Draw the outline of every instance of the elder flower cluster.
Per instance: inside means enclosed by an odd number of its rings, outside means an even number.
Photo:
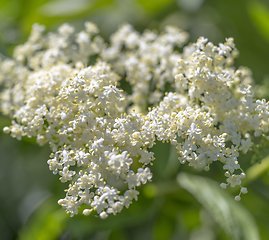
[[[69,182],[64,198],[57,202],[72,216],[77,214],[80,206],[84,205],[83,215],[89,215],[93,210],[103,219],[109,215],[118,213],[138,198],[138,187],[153,179],[150,167],[154,160],[154,153],[150,150],[157,141],[169,142],[177,149],[179,162],[208,171],[213,162],[220,161],[223,165],[226,182],[220,184],[221,188],[240,186],[240,191],[234,200],[240,200],[240,195],[247,193],[247,189],[241,185],[241,180],[246,177],[240,166],[238,159],[240,153],[247,153],[251,148],[255,137],[267,137],[269,129],[269,118],[268,103],[264,100],[254,100],[253,94],[250,84],[252,80],[250,69],[242,67],[237,69],[233,66],[234,58],[239,54],[231,37],[216,46],[203,37],[199,38],[196,43],[186,45],[188,34],[172,26],[167,26],[163,32],[158,34],[154,31],[146,30],[141,34],[127,24],[122,26],[111,36],[110,43],[106,43],[99,34],[99,30],[93,23],[87,22],[83,31],[77,33],[73,27],[67,24],[62,25],[56,33],[45,33],[45,27],[35,24],[26,43],[15,48],[13,59],[2,59],[0,63],[0,82],[3,89],[0,96],[2,113],[12,118],[12,124],[4,128],[4,132],[19,140],[23,137],[35,137],[39,145],[49,144],[51,149],[50,158],[47,162],[53,174],[59,174],[61,183]]]

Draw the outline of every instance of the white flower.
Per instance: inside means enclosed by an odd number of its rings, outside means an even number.
[[[247,189],[248,188],[242,187],[240,190],[241,193],[246,194],[248,192]]]
[[[55,156],[55,158],[48,160],[47,162],[49,165],[49,169],[54,173],[52,174],[57,174],[59,169],[62,169],[62,164],[59,163],[57,158]]]
[[[10,128],[8,127],[4,127],[3,130],[4,133],[9,134],[10,132]]]
[[[230,176],[227,180],[227,182],[231,185],[229,186],[234,187],[241,184],[241,179],[240,175],[236,175],[234,174]]]
[[[142,184],[144,184],[149,180],[151,180],[152,176],[150,169],[148,167],[144,169],[143,168],[139,168],[137,171],[138,179]]]
[[[60,178],[61,182],[63,182],[70,181],[72,178],[72,176],[76,174],[76,172],[74,171],[70,171],[68,167],[64,167],[62,171],[59,172],[59,173],[62,177]]]
[[[107,213],[103,211],[103,213],[102,211],[99,215],[101,219],[105,219],[109,216],[108,215]]]
[[[254,132],[255,137],[265,136],[269,129],[269,104],[264,100],[254,100],[250,85],[251,73],[248,69],[242,67],[237,70],[232,66],[236,51],[232,37],[216,46],[205,38],[199,38],[196,43],[185,46],[188,34],[173,26],[167,26],[161,35],[147,29],[142,35],[127,24],[123,25],[111,36],[110,43],[106,44],[98,34],[99,30],[93,23],[87,22],[83,31],[76,33],[74,28],[67,24],[62,25],[56,33],[45,33],[42,26],[34,25],[30,36],[26,43],[17,47],[14,53],[14,59],[0,61],[0,80],[3,90],[0,94],[1,110],[5,115],[12,116],[12,123],[2,130],[18,140],[25,136],[35,137],[39,145],[49,144],[51,151],[50,158],[47,162],[53,174],[59,174],[61,182],[69,182],[65,198],[59,200],[59,204],[73,216],[81,205],[88,205],[83,214],[88,215],[95,210],[101,219],[107,218],[109,214],[116,214],[122,211],[123,207],[129,207],[133,200],[138,199],[140,185],[145,184],[153,178],[149,166],[153,163],[154,154],[151,149],[157,141],[170,143],[178,150],[180,163],[186,163],[195,168],[210,169],[210,164],[217,161],[223,162],[228,184],[221,183],[221,188],[240,186],[241,190],[235,200],[240,200],[240,195],[247,192],[246,188],[241,187],[241,181],[245,176],[238,161],[240,152],[247,153],[253,144],[250,133]],[[126,91],[121,86],[122,75],[131,87]],[[92,66],[86,66],[93,56],[99,60]],[[177,52],[176,47],[183,47],[183,53]],[[242,172],[237,175],[233,173],[237,170]],[[115,186],[123,186],[119,191]]]
[[[58,202],[58,204],[65,208],[66,208],[67,211],[71,213],[71,217],[72,217],[78,213],[78,208],[79,206],[77,200],[76,202],[77,198],[78,197],[72,196],[66,196],[65,199],[60,199]]]
[[[250,138],[249,138],[245,140],[243,138],[241,141],[241,147],[238,149],[240,150],[244,153],[248,152],[249,148],[254,144],[252,143]]]
[[[250,94],[251,94],[251,89],[250,91],[251,87],[250,85],[247,86],[240,86],[239,92],[245,95]]]
[[[228,158],[226,159],[226,163],[223,167],[224,170],[228,170],[232,173],[235,172],[233,171],[240,168],[240,164],[239,166],[237,159],[234,157],[232,158]]]
[[[87,216],[91,214],[90,213],[92,212],[92,209],[84,209],[83,211],[83,215]]]
[[[99,33],[99,30],[95,24],[91,22],[85,22],[85,25],[84,23],[86,31],[90,33],[95,34]]]
[[[238,201],[242,200],[241,199],[240,195],[236,195],[238,196],[235,196],[235,200]]]

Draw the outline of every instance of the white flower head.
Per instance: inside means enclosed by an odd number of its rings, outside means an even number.
[[[155,159],[152,148],[157,141],[169,143],[177,149],[180,162],[199,169],[210,170],[210,165],[217,161],[222,163],[228,183],[220,183],[221,188],[240,186],[240,193],[234,200],[240,200],[240,195],[247,193],[247,189],[241,186],[241,180],[246,177],[239,165],[240,152],[247,153],[253,144],[250,133],[254,133],[254,137],[266,136],[269,130],[269,104],[264,100],[254,100],[251,88],[251,71],[242,67],[237,70],[232,65],[237,52],[232,37],[216,46],[203,37],[199,38],[196,43],[184,46],[188,37],[187,33],[173,26],[167,26],[161,34],[148,30],[141,34],[129,24],[122,25],[111,37],[108,44],[98,35],[99,31],[96,25],[90,22],[85,22],[85,29],[77,33],[73,27],[64,23],[56,33],[45,33],[44,27],[35,24],[26,43],[15,48],[14,59],[0,60],[0,80],[3,90],[0,94],[2,113],[12,117],[11,125],[3,128],[4,132],[19,140],[23,137],[35,137],[39,145],[49,144],[52,152],[47,162],[53,174],[59,174],[61,182],[68,184],[65,197],[57,202],[72,216],[78,213],[79,207],[84,206],[83,214],[87,216],[94,210],[103,220],[111,214],[118,214],[125,207],[129,207],[133,200],[137,200],[141,186],[152,180],[153,175],[149,167]],[[93,60],[98,59],[93,65],[88,66],[89,61]],[[183,46],[182,54],[177,51]]]

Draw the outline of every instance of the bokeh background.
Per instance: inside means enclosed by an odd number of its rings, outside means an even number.
[[[241,164],[246,171],[248,178],[243,184],[248,187],[249,193],[243,196],[239,203],[232,200],[239,189],[229,189],[225,191],[219,188],[219,183],[225,180],[221,164],[216,163],[209,172],[197,171],[178,163],[175,151],[167,144],[157,144],[154,149],[156,160],[153,167],[153,181],[140,190],[139,200],[116,216],[111,216],[105,220],[101,220],[94,215],[87,217],[81,215],[70,218],[57,203],[58,199],[63,197],[64,185],[49,170],[46,162],[50,152],[48,146],[40,148],[33,139],[24,138],[20,142],[0,132],[0,239],[43,240],[89,240],[122,240],[126,239],[137,240],[154,240],[179,239],[183,240],[244,239],[250,240],[269,239],[269,172],[268,145],[264,144],[265,151],[257,148],[259,159],[264,159],[261,163],[251,164],[251,154],[241,156]],[[0,0],[0,55],[11,58],[14,46],[24,42],[29,34],[32,24],[36,22],[46,25],[49,31],[54,31],[63,23],[67,22],[75,26],[78,30],[82,29],[84,21],[94,21],[99,27],[102,35],[108,42],[110,34],[114,32],[120,24],[127,22],[132,24],[139,32],[147,28],[161,30],[167,23],[177,26],[190,33],[190,41],[194,41],[200,36],[204,36],[214,43],[223,42],[226,37],[233,37],[240,54],[235,66],[247,66],[252,70],[256,85],[255,89],[259,97],[269,98],[269,0],[227,0],[223,1],[209,0],[14,0]],[[0,115],[0,128],[10,124],[10,120]]]

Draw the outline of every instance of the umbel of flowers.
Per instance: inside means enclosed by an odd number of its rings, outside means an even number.
[[[136,200],[139,194],[138,187],[152,179],[152,174],[149,166],[153,163],[154,154],[151,150],[156,141],[170,142],[177,150],[179,161],[195,168],[204,168],[207,172],[214,161],[221,161],[227,181],[220,184],[221,188],[240,186],[240,191],[234,200],[240,200],[240,195],[247,193],[247,189],[240,184],[245,175],[238,161],[239,154],[248,152],[253,143],[253,139],[262,135],[266,138],[268,131],[268,103],[264,100],[254,100],[250,84],[252,80],[250,71],[246,68],[241,67],[237,70],[233,65],[234,59],[238,54],[232,38],[228,38],[225,43],[215,46],[205,38],[201,37],[195,43],[184,46],[188,37],[187,33],[168,25],[161,34],[146,29],[141,35],[130,25],[123,25],[111,37],[109,45],[100,37],[98,28],[92,23],[87,22],[83,31],[76,33],[73,27],[63,24],[56,33],[45,33],[45,27],[35,24],[26,43],[15,48],[13,59],[2,59],[0,64],[1,102],[1,113],[12,117],[12,125],[4,128],[4,132],[19,140],[24,136],[35,137],[39,145],[49,144],[51,149],[50,158],[47,162],[52,173],[60,175],[60,181],[69,183],[65,196],[57,202],[72,216],[77,213],[80,206],[85,204],[84,215],[88,215],[94,210],[102,218],[106,218],[110,213],[116,214]],[[127,92],[127,84],[132,91]],[[95,63],[89,66],[89,62]]]

